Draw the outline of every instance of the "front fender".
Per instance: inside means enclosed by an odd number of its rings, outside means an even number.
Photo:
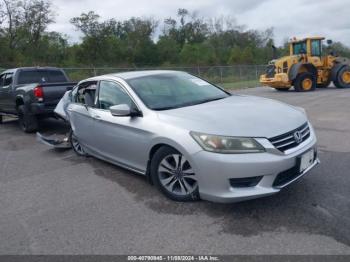
[[[190,155],[194,154],[202,150],[202,149],[188,133],[188,139],[181,139],[181,143],[180,143],[173,139],[171,139],[164,137],[157,137],[152,140],[150,144],[148,152],[150,152],[154,147],[162,144],[165,145],[172,147],[190,159]]]
[[[299,62],[301,63],[294,64],[290,69],[288,74],[289,78],[289,79],[292,83],[296,78],[298,74],[300,69],[303,67],[305,67],[307,70],[308,71],[314,75],[317,76],[317,70],[315,66],[311,64],[307,63],[308,64],[303,63]]]

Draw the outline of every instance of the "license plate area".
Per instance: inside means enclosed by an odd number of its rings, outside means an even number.
[[[315,159],[315,152],[313,149],[306,152],[300,156],[299,161],[300,161],[299,172],[302,173],[307,169],[314,163]]]

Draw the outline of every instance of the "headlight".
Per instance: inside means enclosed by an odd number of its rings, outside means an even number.
[[[252,138],[236,137],[220,136],[204,134],[195,132],[191,132],[190,134],[203,149],[207,151],[218,153],[228,154],[251,153],[255,153],[264,152],[265,150],[263,146],[259,144],[256,140]]]

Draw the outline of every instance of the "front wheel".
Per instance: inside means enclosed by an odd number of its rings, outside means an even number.
[[[340,69],[334,82],[335,86],[338,88],[350,88],[350,66],[345,66]]]
[[[153,183],[169,198],[176,201],[183,201],[181,202],[189,201],[198,200],[199,196],[197,178],[188,160],[181,153],[171,147],[163,146],[156,152],[151,161],[151,175]]]
[[[314,91],[316,88],[316,84],[317,84],[315,76],[314,77],[311,73],[305,72],[304,73],[300,73],[297,77],[294,84],[294,87],[297,92],[303,92]]]

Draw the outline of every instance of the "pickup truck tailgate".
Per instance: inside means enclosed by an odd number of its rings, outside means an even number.
[[[77,84],[72,82],[68,83],[66,82],[64,83],[51,83],[39,84],[42,88],[43,92],[44,100],[45,105],[57,105],[61,98],[62,98],[66,91],[70,90]]]

